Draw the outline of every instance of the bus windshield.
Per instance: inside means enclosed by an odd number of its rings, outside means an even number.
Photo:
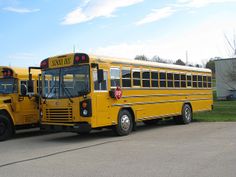
[[[17,79],[10,78],[12,79],[0,79],[0,94],[6,94],[17,93]]]
[[[69,98],[84,95],[88,93],[89,93],[90,89],[89,74],[89,65],[84,65],[80,66],[76,66],[67,68],[60,68],[43,71],[43,97],[46,98]]]

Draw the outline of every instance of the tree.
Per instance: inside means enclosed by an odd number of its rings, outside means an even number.
[[[224,35],[226,42],[227,46],[226,44],[228,51],[228,53],[230,57],[235,56],[236,56],[236,37],[235,32],[234,30],[232,37],[231,38],[229,37],[224,33]]]
[[[215,59],[210,59],[206,64],[206,68],[211,69],[213,74],[215,74]]]
[[[161,63],[169,63],[169,61],[165,59],[160,58],[160,57],[156,55],[152,57],[151,61]]]
[[[148,58],[144,55],[136,55],[135,60],[137,60],[148,61]]]
[[[180,59],[179,59],[173,64],[185,66],[185,63]]]
[[[196,64],[195,67],[201,68],[201,65],[200,64]]]

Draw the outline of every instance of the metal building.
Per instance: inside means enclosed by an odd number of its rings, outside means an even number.
[[[236,99],[236,58],[229,58],[227,59],[223,59],[215,60],[215,64],[216,74],[215,73],[216,79],[216,85],[217,99],[222,100],[232,99]]]

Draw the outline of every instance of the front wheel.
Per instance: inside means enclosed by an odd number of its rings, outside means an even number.
[[[0,141],[3,141],[10,138],[12,136],[13,132],[13,128],[11,122],[8,117],[4,115],[0,115]]]
[[[118,123],[114,128],[115,133],[120,136],[128,135],[132,130],[133,128],[133,120],[131,115],[129,111],[127,110],[121,110],[119,113],[118,119]]]

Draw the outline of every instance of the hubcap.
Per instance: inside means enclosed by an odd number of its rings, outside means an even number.
[[[185,111],[185,117],[187,121],[191,121],[191,110],[188,108],[186,108]]]
[[[123,115],[121,118],[121,127],[124,131],[128,131],[130,127],[130,120],[128,116],[127,115]]]

